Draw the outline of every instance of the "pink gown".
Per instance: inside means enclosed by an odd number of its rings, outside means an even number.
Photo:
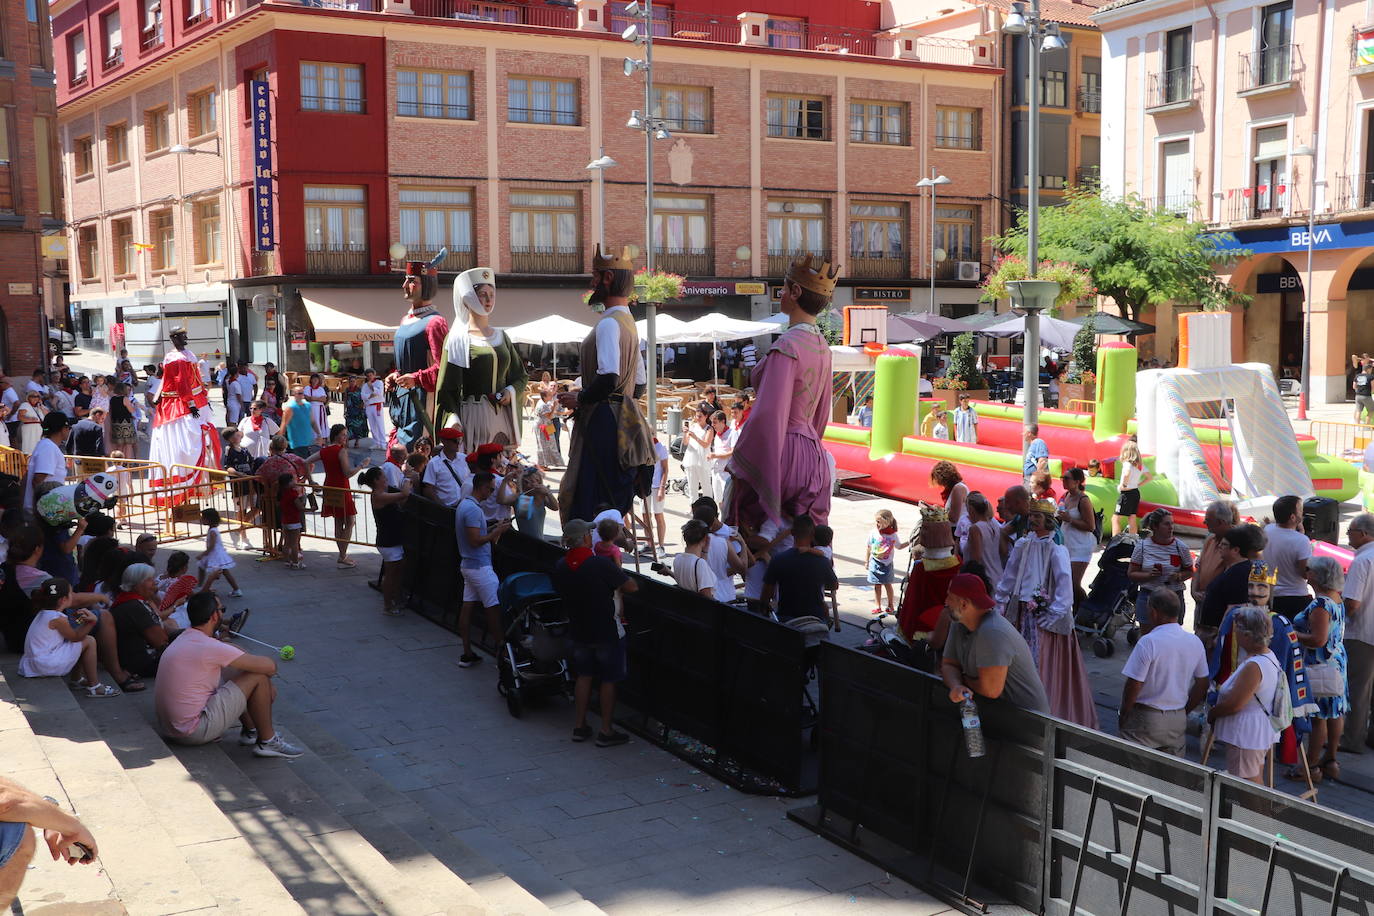
[[[809,513],[818,525],[827,523],[831,497],[830,470],[821,438],[830,417],[832,387],[831,354],[827,342],[813,325],[795,325],[777,339],[752,372],[751,383],[757,398],[747,422],[742,425],[727,470],[734,480],[727,498],[726,517],[734,523],[742,523],[759,530],[769,520],[782,529],[799,513]]]

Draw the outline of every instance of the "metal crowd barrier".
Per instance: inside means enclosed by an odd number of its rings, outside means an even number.
[[[1362,461],[1365,449],[1374,438],[1374,425],[1327,421],[1311,421],[1309,434],[1318,441],[1318,452],[1348,461]]]
[[[683,745],[673,733],[687,736],[712,750],[693,761],[733,784],[742,785],[741,766],[774,782],[782,794],[804,794],[815,790],[815,754],[807,739],[815,718],[804,698],[804,686],[814,655],[799,632],[742,610],[649,578],[637,577],[640,591],[624,596],[630,676],[621,686],[618,700],[635,711],[621,716],[622,724],[678,753]],[[408,521],[402,592],[412,608],[447,629],[457,631],[462,589],[452,510],[417,497],[405,504]],[[500,579],[521,571],[550,572],[563,552],[559,547],[512,530],[493,545],[493,565]],[[472,614],[472,639],[491,651],[496,643],[487,638],[483,613]]]
[[[817,803],[788,816],[899,876],[946,899],[965,912],[1234,914],[1367,913],[1374,909],[1374,868],[1370,825],[1196,764],[998,701],[978,703],[988,752],[977,760],[966,756],[960,720],[943,683],[931,675],[853,650],[825,644],[821,649],[820,775]]]

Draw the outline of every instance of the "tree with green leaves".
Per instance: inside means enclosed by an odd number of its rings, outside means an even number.
[[[1197,306],[1204,310],[1222,310],[1250,299],[1216,276],[1215,267],[1249,257],[1249,250],[1221,248],[1225,234],[1210,232],[1204,224],[1164,210],[1151,208],[1133,194],[1123,199],[1103,199],[1095,190],[1078,188],[1067,192],[1064,205],[1039,209],[1039,254],[1042,259],[1066,262],[1088,270],[1098,293],[1115,301],[1123,317],[1138,321],[1144,307],[1172,302]],[[991,243],[1008,255],[1027,257],[1026,220],[1022,212],[1015,227],[1002,236],[990,238]]]

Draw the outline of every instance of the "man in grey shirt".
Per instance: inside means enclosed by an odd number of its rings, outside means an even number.
[[[953,622],[943,653],[941,676],[949,691],[950,701],[957,704],[974,694],[990,699],[1003,698],[1021,708],[1048,714],[1049,704],[1028,644],[1012,624],[1000,614],[992,613],[993,603],[981,578],[964,572],[951,581],[945,604]]]

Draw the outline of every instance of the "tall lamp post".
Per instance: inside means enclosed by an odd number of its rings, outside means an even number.
[[[599,240],[604,253],[607,244],[606,217],[605,169],[618,166],[617,161],[605,154],[603,146],[600,151],[600,156],[588,164],[585,168],[596,172],[598,177],[598,194],[600,221],[601,228]]]
[[[938,186],[950,184],[952,180],[946,176],[939,174],[936,168],[932,166],[930,177],[919,180],[915,186],[919,188],[929,188],[930,194],[930,259],[929,270],[930,278],[929,287],[930,291],[928,312],[932,314],[936,313],[935,290],[935,275],[938,262],[942,260],[943,251],[936,246],[936,199]]]
[[[1041,51],[1054,51],[1066,48],[1058,24],[1042,22],[1038,0],[1032,0],[1029,15],[1022,2],[1014,2],[1002,26],[1003,33],[1016,36],[1025,35],[1029,46],[1027,74],[1029,112],[1026,132],[1027,144],[1027,265],[1029,278],[1033,281],[1038,273],[1039,174],[1040,58]],[[1037,423],[1039,386],[1039,311],[1050,303],[1038,307],[1031,306],[1025,312],[1024,363],[1023,371],[1024,403],[1023,422],[1027,425]]]
[[[1308,208],[1306,277],[1304,283],[1303,331],[1297,419],[1306,421],[1309,393],[1310,375],[1311,324],[1313,293],[1313,250],[1315,227],[1316,199],[1315,195],[1317,160],[1316,151],[1313,146],[1305,144],[1291,151],[1293,156],[1310,158]]]
[[[653,25],[652,0],[631,0],[624,9],[625,15],[642,20],[629,26],[621,33],[621,38],[644,47],[644,59],[625,58],[623,72],[627,77],[638,71],[644,72],[644,108],[633,110],[626,124],[629,129],[642,131],[645,136],[645,242],[646,270],[651,273],[655,270],[653,141],[671,139],[663,119],[654,117],[652,35]],[[656,349],[656,303],[645,302],[647,367],[646,374],[648,415],[652,424],[657,424],[656,397],[657,370]]]

